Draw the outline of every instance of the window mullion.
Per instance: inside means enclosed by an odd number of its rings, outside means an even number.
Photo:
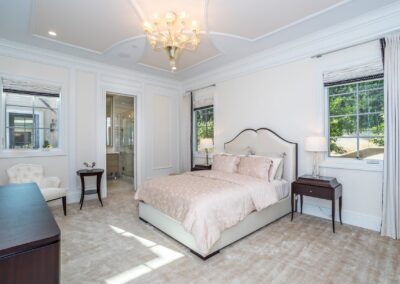
[[[36,127],[35,110],[36,96],[33,96],[32,114],[32,135],[33,139],[32,140],[32,149],[35,149],[36,141],[37,137],[36,136]]]
[[[360,137],[359,128],[359,83],[357,83],[356,86],[356,121],[356,133],[357,139],[356,137],[357,145],[357,159],[360,159],[360,151],[359,153],[360,147],[360,142],[359,135]]]

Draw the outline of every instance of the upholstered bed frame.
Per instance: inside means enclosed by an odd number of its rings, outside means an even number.
[[[139,202],[139,216],[141,220],[147,222],[189,248],[191,252],[197,255],[203,259],[206,259],[216,254],[221,249],[252,233],[286,215],[291,211],[290,198],[290,191],[287,197],[272,205],[260,211],[254,211],[238,224],[224,231],[221,236],[220,240],[214,244],[208,255],[202,255],[199,251],[197,245],[193,236],[184,229],[180,222],[172,218],[153,207],[143,202]],[[265,128],[255,129],[246,129],[242,131],[234,138],[230,141],[225,143],[225,152],[235,154],[242,154],[246,149],[250,149],[257,155],[284,154],[284,163],[283,178],[291,184],[297,177],[297,143],[290,142],[284,139],[269,129]]]

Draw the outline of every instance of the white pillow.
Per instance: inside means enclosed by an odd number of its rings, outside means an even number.
[[[271,157],[267,157],[272,160],[271,178],[269,179],[281,179],[278,174],[279,174],[278,171],[281,167],[281,171],[280,176],[282,176],[283,172],[283,159],[281,158]]]
[[[283,178],[284,164],[284,160],[282,157],[282,161],[280,163],[275,176],[274,179],[279,180],[281,180]]]
[[[268,158],[272,160],[273,162],[271,167],[271,171],[270,180],[275,179],[279,180],[282,179],[283,173],[284,162],[284,158],[285,154],[283,153],[257,153],[258,156],[263,156]]]

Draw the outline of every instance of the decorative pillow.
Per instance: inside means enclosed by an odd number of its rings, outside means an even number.
[[[270,180],[275,179],[279,180],[282,179],[283,174],[284,160],[285,153],[257,153],[258,156],[263,156],[268,158],[272,160],[273,161],[272,166],[270,178]]]
[[[242,157],[240,158],[240,162],[238,168],[238,173],[244,175],[246,175],[262,179],[268,181],[269,181],[270,171],[272,163],[272,160],[266,157],[258,156],[250,156],[246,157]]]
[[[221,154],[217,154],[213,156],[213,159],[212,170],[220,171],[224,172],[233,173],[237,172],[237,166],[240,160],[240,158],[236,156],[232,155]]]

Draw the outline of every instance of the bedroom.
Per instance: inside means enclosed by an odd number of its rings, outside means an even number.
[[[21,1],[0,1],[0,73],[2,90],[0,135],[3,141],[0,156],[0,185],[10,184],[7,170],[18,164],[33,164],[42,166],[45,175],[58,177],[65,192],[67,215],[63,213],[61,199],[47,203],[61,232],[58,280],[65,283],[196,282],[260,282],[291,283],[299,282],[394,283],[399,281],[400,270],[396,265],[400,258],[399,231],[381,227],[384,219],[399,225],[399,200],[391,199],[391,209],[383,199],[389,194],[382,155],[374,158],[330,157],[341,153],[327,150],[329,140],[338,139],[330,131],[334,118],[330,114],[328,89],[336,82],[358,87],[364,81],[350,81],[361,77],[366,81],[382,80],[384,66],[382,59],[398,64],[390,55],[388,39],[385,47],[379,39],[396,35],[400,27],[400,1],[350,1],[264,1],[233,1],[230,5],[225,1],[100,1]],[[319,154],[318,168],[321,176],[333,177],[342,185],[343,205],[341,226],[337,204],[335,233],[332,232],[332,203],[328,200],[305,196],[301,214],[296,212],[291,222],[290,193],[282,218],[233,243],[205,261],[192,252],[192,248],[139,219],[139,207],[132,191],[108,192],[107,173],[102,174],[100,186],[101,205],[96,194],[82,195],[81,180],[76,171],[87,168],[82,163],[96,162],[95,168],[106,169],[106,93],[125,94],[135,98],[136,116],[135,128],[134,187],[140,188],[159,177],[180,179],[186,176],[181,173],[213,164],[213,155],[226,151],[225,144],[246,129],[268,128],[287,141],[297,143],[297,157],[291,165],[298,170],[296,178],[313,172],[313,153],[305,143],[308,138],[317,136],[326,139]],[[24,91],[25,97],[39,99],[43,96],[29,96],[25,92],[58,93],[57,119],[48,121],[48,129],[57,129],[58,143],[44,148],[44,138],[35,147],[28,138],[25,149],[13,149],[7,144],[10,125],[5,121],[6,99],[16,93],[7,93],[5,89]],[[196,50],[181,50],[175,63],[170,61],[165,51],[153,50],[142,25],[156,13],[162,15],[168,11],[185,12],[191,20],[196,20],[199,40]],[[341,155],[360,152],[359,146],[364,138],[379,140],[395,133],[360,135],[357,121],[346,128],[340,139],[352,140],[349,144],[329,143],[329,148],[346,145],[350,149]],[[205,115],[205,135],[196,129],[196,114]],[[95,177],[85,177],[87,190],[97,191]],[[367,115],[381,115],[383,108],[381,98],[376,111],[368,111]],[[211,145],[198,148],[203,139],[212,137]],[[263,148],[250,150],[258,154],[276,152]],[[2,232],[0,237],[3,252],[7,236]],[[272,134],[260,144],[266,145],[276,137]],[[398,197],[399,187],[393,184],[389,186]],[[359,113],[358,100],[354,99],[352,107]],[[398,173],[390,171],[388,175],[398,179]],[[191,171],[199,176],[209,171]],[[245,140],[246,147],[257,141]],[[191,107],[187,107],[190,93],[192,98]],[[374,130],[381,124],[365,127]],[[286,152],[286,159],[296,156]],[[84,199],[81,211],[79,204],[83,195]],[[372,148],[381,149],[377,141]],[[382,85],[379,94],[383,97]],[[300,197],[297,201],[300,212]]]

